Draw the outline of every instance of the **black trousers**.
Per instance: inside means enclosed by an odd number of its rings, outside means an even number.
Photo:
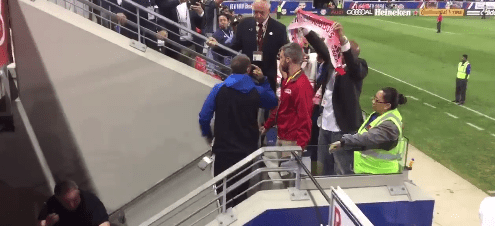
[[[248,154],[240,153],[220,152],[215,153],[214,170],[214,177],[220,174],[243,159],[248,156]],[[227,202],[232,199],[236,196],[245,191],[249,188],[249,180],[242,184],[237,188],[227,193]],[[228,203],[226,208],[234,207],[238,204],[247,199],[247,192],[242,195]],[[247,170],[238,176],[227,182],[227,188],[231,186],[242,178],[248,175],[252,170]],[[229,179],[252,164],[253,163],[248,163],[243,167],[231,174],[227,176],[227,180]],[[223,190],[223,186],[220,184],[224,181],[220,181],[217,185],[217,194],[221,194]],[[222,203],[222,198],[220,198],[220,202]]]
[[[281,14],[281,12],[277,12],[277,19],[281,19],[282,12]]]
[[[441,22],[437,22],[437,32],[440,33],[441,31]]]
[[[456,102],[464,102],[466,98],[467,84],[468,80],[466,79],[461,79],[457,78],[456,81],[456,87],[455,98]]]
[[[481,19],[486,19],[486,12],[482,12],[482,16]]]

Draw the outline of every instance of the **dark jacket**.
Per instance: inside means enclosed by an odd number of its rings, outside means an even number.
[[[277,106],[278,102],[274,92],[270,88],[266,80],[257,86],[248,75],[236,74],[231,74],[225,81],[214,86],[206,100],[199,115],[199,121],[203,137],[215,138],[214,144],[212,149],[213,153],[224,152],[233,152],[249,154],[258,149],[259,129],[257,120],[259,108],[271,109]],[[214,131],[212,135],[210,124],[213,114],[215,114]]]
[[[157,4],[159,14],[171,20],[176,23],[178,23],[177,7],[180,3],[179,0],[155,0]],[[162,26],[156,30],[161,31],[162,29],[161,27],[168,29],[168,38],[173,41],[185,46],[188,46],[192,43],[185,41],[181,42],[179,34],[180,30],[178,27],[158,18],[158,25]],[[202,28],[204,24],[204,16],[200,17],[194,10],[189,10],[190,19],[191,25],[191,30],[196,31],[196,27]]]
[[[226,28],[228,29],[219,29],[214,33],[212,37],[216,39],[219,43],[225,46],[230,48],[232,46],[233,38],[229,40],[229,36],[234,33],[231,27]],[[215,60],[219,62],[224,63],[224,57],[230,56],[234,55],[229,52],[219,47],[214,47],[213,49],[214,53],[213,55]],[[231,42],[226,42],[229,41]]]
[[[277,64],[277,56],[279,51],[282,46],[288,43],[286,26],[279,22],[269,17],[263,43],[263,62],[252,62],[261,68],[264,74],[268,77],[272,90],[276,90]],[[254,17],[242,19],[237,27],[237,31],[232,45],[232,49],[240,51],[248,56],[253,61],[253,52],[257,50],[257,41],[256,22]]]
[[[343,55],[347,66],[345,75],[338,75],[335,79],[334,89],[332,99],[332,104],[336,120],[341,132],[346,133],[353,133],[357,131],[363,122],[362,114],[359,102],[359,98],[362,86],[362,80],[367,76],[368,68],[366,61],[363,59],[355,58],[350,49],[342,54]],[[330,54],[326,45],[313,30],[307,35],[305,36],[309,43],[323,60],[327,68],[327,73],[320,76],[325,76],[316,85],[316,91],[320,87],[322,87],[322,96],[324,94],[327,84],[334,71],[334,68],[330,59]]]

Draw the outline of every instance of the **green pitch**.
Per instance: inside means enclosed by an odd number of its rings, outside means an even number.
[[[495,19],[482,20],[478,17],[444,18],[442,25],[442,33],[436,34],[436,17],[350,17],[331,17],[330,19],[341,23],[348,38],[356,40],[360,45],[362,58],[366,59],[370,68],[368,76],[364,82],[361,103],[363,110],[371,112],[371,98],[379,88],[390,86],[396,88],[408,97],[408,103],[400,108],[405,126],[404,133],[410,139],[410,143],[434,159],[483,190],[495,190]],[[454,99],[456,71],[462,54],[468,54],[472,69],[468,85],[465,108],[449,102]],[[280,20],[285,24],[289,24],[293,17],[286,16]]]

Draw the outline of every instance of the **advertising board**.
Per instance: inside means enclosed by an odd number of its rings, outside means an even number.
[[[374,14],[373,10],[371,9],[350,9],[346,10],[346,15],[351,16],[373,16]]]
[[[415,10],[411,10],[393,9],[375,9],[374,11],[374,15],[377,16],[413,16]]]
[[[441,12],[443,16],[464,16],[464,9],[430,9],[422,8],[420,11],[420,15],[423,16],[438,16],[440,13]]]

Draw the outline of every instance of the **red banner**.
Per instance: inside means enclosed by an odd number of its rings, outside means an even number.
[[[346,74],[342,68],[342,58],[340,41],[338,36],[332,28],[332,26],[335,22],[328,19],[322,16],[319,16],[312,13],[301,10],[298,10],[296,17],[292,23],[288,26],[289,36],[292,42],[296,42],[302,46],[303,42],[303,35],[299,28],[306,28],[315,32],[325,39],[326,44],[330,53],[331,61],[333,65],[341,75]]]
[[[0,0],[0,55],[0,67],[2,67],[7,65],[12,62],[11,61],[12,57],[12,53],[10,43],[10,30],[8,4],[7,0]]]

